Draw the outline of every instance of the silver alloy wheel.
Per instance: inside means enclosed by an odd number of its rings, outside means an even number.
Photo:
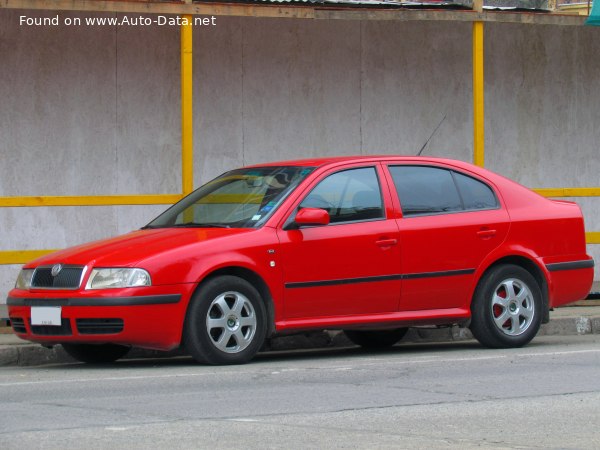
[[[501,332],[509,336],[518,336],[525,332],[532,324],[535,313],[535,306],[533,296],[528,286],[521,280],[514,278],[509,278],[499,283],[494,292],[492,298],[492,306],[491,311],[495,325]]]
[[[254,337],[257,326],[257,320],[255,311],[249,299],[239,292],[229,291],[218,295],[212,302],[208,310],[206,321],[207,332],[214,346],[221,351],[228,353],[237,353],[242,351],[249,346]]]

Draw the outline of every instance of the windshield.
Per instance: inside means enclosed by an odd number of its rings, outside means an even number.
[[[163,213],[144,228],[184,227],[255,228],[261,226],[276,209],[284,199],[314,168],[305,167],[275,166],[273,167],[238,169],[224,174],[201,187]]]

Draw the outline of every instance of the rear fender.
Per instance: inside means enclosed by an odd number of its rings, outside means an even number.
[[[530,250],[517,245],[505,247],[492,253],[484,260],[475,273],[474,282],[471,288],[469,299],[472,299],[479,283],[486,273],[494,267],[503,264],[512,264],[520,266],[526,269],[537,281],[542,293],[543,309],[542,323],[548,323],[551,300],[551,288],[549,280],[551,280],[550,273],[542,262],[538,255]]]

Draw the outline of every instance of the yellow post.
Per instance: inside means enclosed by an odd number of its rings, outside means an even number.
[[[182,193],[186,195],[192,192],[194,184],[193,179],[193,108],[192,104],[193,94],[193,75],[192,68],[193,46],[193,15],[184,15],[180,29],[181,40],[180,44],[181,72],[181,93],[182,155]]]
[[[473,114],[474,136],[473,144],[474,146],[474,164],[484,167],[484,26],[483,22],[477,21],[473,23],[473,69]]]

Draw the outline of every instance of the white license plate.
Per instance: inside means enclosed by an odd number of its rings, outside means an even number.
[[[31,325],[61,326],[61,307],[31,307]]]

